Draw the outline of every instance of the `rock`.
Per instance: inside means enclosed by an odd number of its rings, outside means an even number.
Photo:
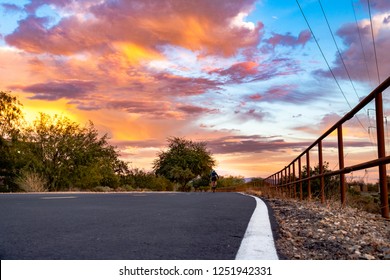
[[[324,206],[315,202],[300,201],[292,200],[271,198],[268,201],[273,211],[280,230],[280,237],[276,242],[276,246],[279,253],[289,259],[300,259],[304,260],[313,259],[343,259],[341,260],[364,259],[368,260],[375,259],[383,259],[390,260],[390,224],[386,222],[378,215],[368,213],[347,207],[340,210],[340,204],[331,204]]]
[[[329,236],[328,239],[329,241],[333,241],[337,239],[336,238],[335,236]]]
[[[361,254],[362,253],[358,250],[357,250],[353,253],[356,255],[360,256]]]
[[[362,257],[365,259],[370,260],[374,260],[375,258],[375,257],[369,254],[364,254]]]
[[[283,234],[286,238],[292,238],[293,237],[292,233],[288,231],[284,231]]]

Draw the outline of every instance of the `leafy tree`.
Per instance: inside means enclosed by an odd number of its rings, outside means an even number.
[[[156,175],[163,176],[171,181],[180,185],[180,190],[184,191],[188,191],[189,189],[187,185],[190,181],[198,176],[209,174],[212,168],[215,164],[215,160],[211,157],[211,152],[206,149],[206,142],[195,142],[181,138],[174,137],[172,138],[168,138],[168,150],[160,152],[157,159],[154,162],[154,171]]]
[[[6,92],[0,91],[0,165],[0,191],[13,191],[17,189],[17,185],[12,182],[16,178],[16,173],[20,165],[22,157],[20,156],[21,146],[22,143],[19,141],[21,129],[21,125],[24,119],[21,109],[21,104],[16,97]]]
[[[23,119],[23,115],[21,109],[21,104],[17,98],[9,93],[0,91],[0,138],[8,140],[17,137],[20,131],[20,126]]]
[[[128,172],[127,164],[119,159],[118,153],[114,147],[108,144],[108,139],[107,135],[100,137],[92,122],[83,127],[67,118],[59,116],[52,117],[46,114],[41,113],[37,119],[29,126],[25,125],[20,103],[17,98],[6,92],[0,92],[0,191],[16,191],[20,188],[25,189],[41,189],[56,190],[73,188],[88,189],[99,186],[119,187]]]
[[[27,138],[30,145],[32,157],[29,166],[39,173],[43,174],[47,180],[49,185],[49,190],[56,190],[70,188],[88,189],[103,184],[111,187],[115,187],[119,185],[119,179],[115,172],[120,171],[121,163],[118,159],[118,154],[113,146],[109,145],[107,141],[107,135],[100,137],[92,122],[83,128],[78,124],[65,117],[57,116],[52,117],[46,114],[41,113],[34,123],[27,130]]]

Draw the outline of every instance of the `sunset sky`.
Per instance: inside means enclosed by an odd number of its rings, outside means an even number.
[[[318,0],[300,0],[299,2],[325,57],[325,61],[295,0],[190,0],[22,0],[18,1],[0,0],[0,90],[9,91],[18,96],[23,104],[26,116],[32,120],[38,112],[64,115],[82,124],[91,120],[102,134],[107,133],[111,138],[111,143],[119,148],[123,157],[133,167],[151,170],[156,154],[165,147],[167,138],[174,136],[196,141],[206,141],[217,162],[216,170],[223,175],[240,175],[246,177],[265,177],[285,166],[376,87],[382,81],[390,75],[390,0],[370,0],[373,34],[372,34],[367,0],[321,0],[325,18]],[[375,119],[372,104],[359,114],[360,124],[355,117],[345,127],[346,165],[375,157]],[[337,167],[337,152],[332,135],[325,142],[324,160],[329,161],[332,169]],[[373,38],[374,37],[379,73],[375,61]],[[385,103],[389,104],[390,96],[384,92]],[[390,115],[390,106],[385,105],[385,115]],[[337,84],[329,70],[327,62],[336,76]],[[317,160],[313,152],[313,163]]]

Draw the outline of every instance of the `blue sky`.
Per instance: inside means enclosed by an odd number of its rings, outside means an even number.
[[[246,176],[266,176],[287,164],[324,131],[353,107],[378,84],[367,1],[334,0],[321,2],[348,73],[345,70],[319,4],[317,0],[298,1],[340,86],[334,80],[296,2],[292,0],[280,1],[210,1],[202,0],[190,2],[175,0],[151,1],[96,1],[48,0],[14,1],[0,0],[0,61],[0,89],[12,91],[22,100],[27,115],[32,119],[39,110],[52,114],[62,114],[82,123],[92,120],[101,132],[110,134],[112,142],[122,151],[123,158],[131,162],[132,166],[150,170],[155,155],[165,146],[167,137],[176,136],[198,141],[205,141],[217,160],[219,173]],[[384,0],[371,0],[370,5],[381,81],[390,75],[390,60],[387,52],[390,42],[390,3]],[[372,120],[365,109],[361,114],[364,129],[354,120],[348,125],[346,138],[350,143],[348,159],[352,163],[373,154],[373,136],[367,132]],[[337,157],[329,147],[325,159],[333,163]],[[353,10],[354,4],[357,20],[356,24]]]

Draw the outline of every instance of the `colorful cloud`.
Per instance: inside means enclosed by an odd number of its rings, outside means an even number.
[[[28,0],[18,3],[0,0],[0,8],[3,18],[0,27],[0,90],[11,90],[21,98],[30,115],[40,110],[56,113],[62,112],[81,122],[92,120],[102,133],[109,133],[112,142],[120,148],[125,159],[149,169],[156,152],[163,148],[168,137],[176,136],[207,142],[225,173],[242,171],[244,176],[262,176],[285,163],[318,137],[321,132],[349,109],[331,77],[296,3],[248,0],[205,0],[193,1],[171,0],[152,1],[128,0],[75,1],[71,0]],[[367,15],[367,2],[363,0],[356,4],[361,8],[358,14],[358,23],[329,9],[337,40],[341,43],[341,54],[360,95],[364,95],[377,84],[370,21]],[[390,73],[390,62],[387,49],[390,44],[390,17],[388,0],[371,0],[380,80],[384,80]],[[348,129],[350,139],[344,139],[353,148],[365,147],[370,143],[357,122],[352,120]],[[343,86],[349,78],[337,53],[326,48],[333,43],[319,38],[331,56],[330,65]],[[318,13],[312,2],[307,0],[304,11],[310,16]],[[339,9],[351,12],[351,1],[343,0],[338,4]],[[360,43],[359,33],[362,39],[363,49]]]

